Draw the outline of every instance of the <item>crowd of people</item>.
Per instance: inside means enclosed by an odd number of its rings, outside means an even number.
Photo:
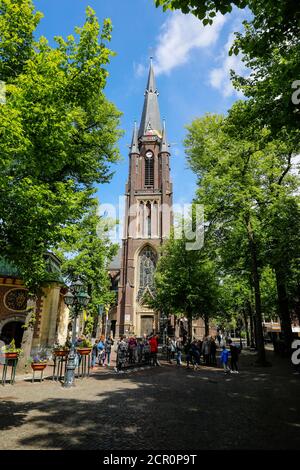
[[[116,351],[117,352],[116,365],[116,372],[123,372],[126,365],[131,365],[144,363],[149,365],[158,366],[160,365],[157,358],[158,350],[158,335],[152,334],[154,335],[147,336],[145,333],[143,337],[130,336],[128,339],[126,336],[121,336],[120,340],[118,343]]]
[[[201,365],[217,367],[218,365],[223,367],[225,373],[238,373],[238,361],[241,348],[237,346],[229,339],[224,339],[219,335],[215,336],[207,336],[202,339],[204,340],[184,338],[166,338],[165,350],[169,363],[177,362],[178,367],[182,365],[184,359],[188,368],[198,369]],[[137,364],[144,364],[156,366],[160,365],[157,357],[158,351],[158,335],[153,334],[148,337],[145,333],[142,338],[134,335],[127,337],[124,334],[115,345],[116,359],[116,372],[123,372],[126,367]],[[101,336],[99,340],[95,342],[92,352],[92,368],[95,367],[96,362],[103,367],[110,366],[112,348],[114,344],[114,340],[111,336],[107,337]],[[221,351],[217,358],[217,351],[221,346]]]
[[[94,343],[92,351],[92,358],[91,367],[94,368],[97,360],[99,365],[99,366],[108,367],[110,366],[110,363],[112,347],[114,345],[114,341],[112,337],[113,336],[108,336],[105,340],[105,336],[101,336],[99,340]]]
[[[178,366],[182,365],[183,354],[185,355],[186,365],[187,368],[193,367],[195,369],[199,368],[201,364],[208,366],[218,366],[217,355],[217,347],[221,345],[222,337],[218,334],[216,337],[208,336],[204,337],[203,340],[186,338],[188,339],[184,343],[181,338],[167,338],[167,358],[171,364],[175,359]],[[222,349],[219,360],[220,365],[222,366],[225,372],[238,373],[238,362],[241,349],[233,343],[231,339],[226,340],[228,341],[223,341]],[[225,346],[227,342],[229,349]],[[230,359],[230,363],[231,367],[229,367],[229,357]]]
[[[117,372],[121,372],[129,365],[139,364],[143,363],[155,366],[160,366],[157,358],[158,348],[158,336],[153,334],[154,335],[139,337],[133,335],[127,338],[125,335],[121,336],[115,347],[116,357],[116,365],[115,369]],[[112,347],[114,345],[114,341],[111,336],[106,339],[103,335],[95,343],[92,350],[92,360],[91,367],[94,368],[97,361],[99,366],[108,367],[110,366],[110,362]]]

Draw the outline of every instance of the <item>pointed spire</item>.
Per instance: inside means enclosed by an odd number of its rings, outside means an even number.
[[[170,153],[169,150],[169,146],[167,136],[166,129],[165,120],[163,120],[163,126],[162,139],[160,153],[165,152]]]
[[[139,153],[138,140],[138,133],[137,124],[135,120],[134,125],[133,133],[132,140],[132,141],[130,149],[130,153]]]
[[[150,66],[148,79],[146,91],[155,93],[154,92],[158,94],[157,92],[155,80],[153,66],[153,59],[154,58],[150,57]]]
[[[154,72],[152,60],[151,57],[147,86],[145,93],[145,97],[143,111],[139,131],[139,137],[149,134],[158,134],[161,138],[161,122],[158,101],[158,92],[156,88]]]

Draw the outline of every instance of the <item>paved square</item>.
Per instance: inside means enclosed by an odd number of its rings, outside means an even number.
[[[8,385],[0,388],[0,449],[149,449],[296,449],[300,447],[300,376],[294,374],[287,361],[268,354],[274,365],[265,369],[252,366],[253,357],[250,353],[242,352],[241,371],[239,375],[224,375],[222,370],[202,367],[200,371],[189,370],[165,363],[160,367],[123,374],[96,372],[89,379],[77,380],[75,388],[67,390],[47,379],[43,383],[17,382],[15,386]]]

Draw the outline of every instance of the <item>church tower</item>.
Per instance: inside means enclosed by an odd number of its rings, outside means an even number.
[[[129,175],[126,187],[126,200],[123,243],[122,248],[120,278],[118,290],[117,329],[117,334],[135,334],[139,336],[159,331],[159,321],[158,314],[150,309],[142,302],[146,293],[152,295],[154,287],[154,273],[159,254],[159,247],[169,235],[172,223],[172,186],[169,162],[170,156],[165,124],[161,122],[158,100],[158,92],[156,87],[153,66],[151,61],[141,120],[139,130],[135,123],[129,155]]]

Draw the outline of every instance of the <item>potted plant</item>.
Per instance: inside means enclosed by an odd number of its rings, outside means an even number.
[[[77,352],[82,356],[86,356],[90,354],[92,349],[92,344],[90,340],[84,338],[84,339],[81,340],[77,346]]]
[[[9,345],[6,345],[1,348],[1,356],[5,358],[6,359],[17,359],[23,351],[22,349],[18,348],[16,348],[15,344],[15,340],[13,339]]]
[[[31,368],[35,371],[42,371],[46,368],[47,364],[47,358],[43,357],[39,355],[35,355],[35,356],[29,358],[29,360],[31,364]]]
[[[59,356],[67,356],[69,353],[69,347],[67,344],[63,345],[56,343],[54,346],[52,351],[54,356],[58,357]]]

